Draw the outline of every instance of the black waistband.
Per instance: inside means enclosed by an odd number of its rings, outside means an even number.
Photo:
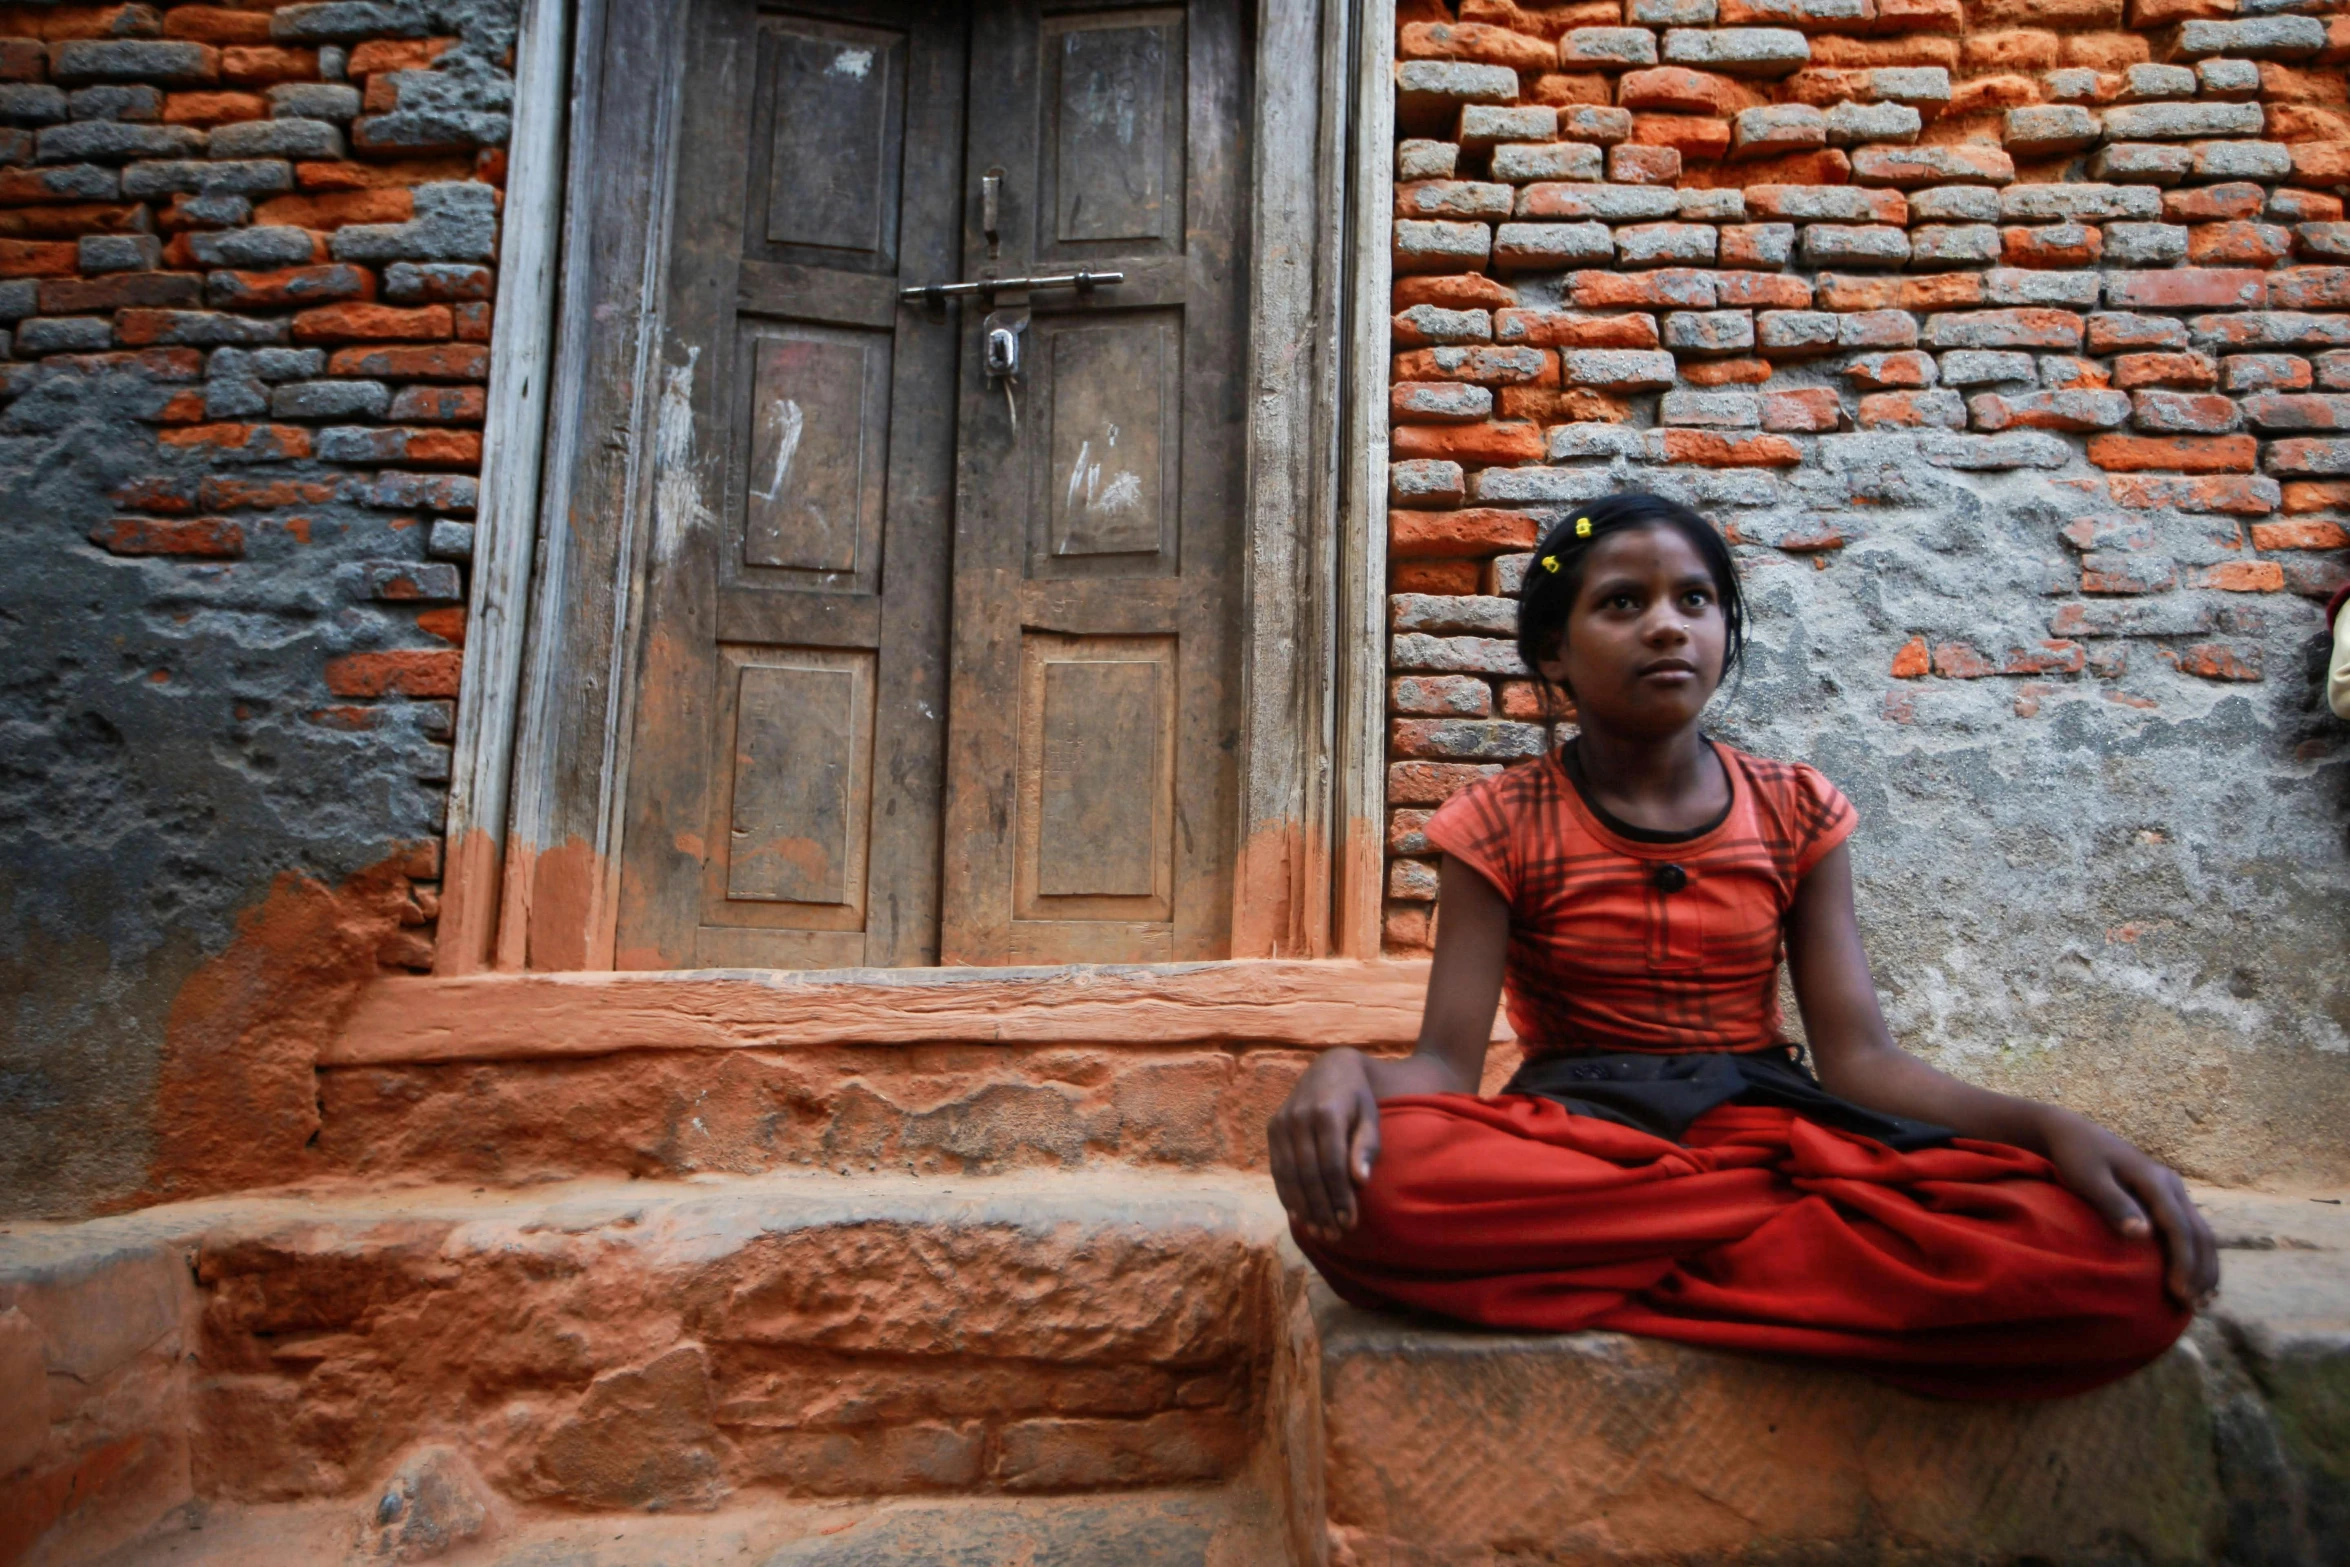
[[[1831,1094],[1787,1052],[1772,1050],[1750,1053],[1702,1052],[1659,1054],[1549,1052],[1526,1060],[1502,1091],[1548,1098],[1576,1113],[1608,1119],[1676,1142],[1702,1113],[1726,1103],[1785,1107],[1808,1120],[1870,1138],[1903,1152],[1947,1144],[1955,1134],[1945,1128],[1869,1110]]]

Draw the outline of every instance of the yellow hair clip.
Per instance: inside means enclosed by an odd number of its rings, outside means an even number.
[[[1575,528],[1576,536],[1580,538],[1588,538],[1592,532],[1592,525],[1588,517],[1581,517],[1576,520]]]
[[[1555,574],[1559,569],[1559,562],[1555,555],[1543,556],[1539,563],[1546,572]]]

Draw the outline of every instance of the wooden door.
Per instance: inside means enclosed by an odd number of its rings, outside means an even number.
[[[691,11],[670,251],[664,381],[647,412],[657,423],[657,472],[625,821],[616,962],[618,967],[915,965],[936,962],[957,346],[954,321],[900,305],[900,285],[950,278],[959,264],[966,8],[949,0],[859,0],[762,8],[746,0],[704,0]]]
[[[974,8],[966,178],[1001,170],[1000,239],[966,225],[964,277],[1121,271],[1119,286],[1031,293],[1023,372],[1006,388],[982,373],[980,308],[965,310],[953,588],[953,655],[943,888],[942,961],[977,964],[1205,959],[1227,954],[1236,801],[1238,600],[1244,477],[1245,60],[1237,0],[1047,8],[1036,0],[1000,0]]]

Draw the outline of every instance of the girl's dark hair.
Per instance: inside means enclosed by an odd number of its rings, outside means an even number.
[[[1726,543],[1714,527],[1690,507],[1654,494],[1638,491],[1615,493],[1573,510],[1544,533],[1528,565],[1521,590],[1517,640],[1519,659],[1541,683],[1547,701],[1552,683],[1540,675],[1539,659],[1554,657],[1563,644],[1570,613],[1584,583],[1589,551],[1605,537],[1628,530],[1663,527],[1680,533],[1700,556],[1714,583],[1725,624],[1724,681],[1741,667],[1745,648],[1746,616],[1738,575]]]

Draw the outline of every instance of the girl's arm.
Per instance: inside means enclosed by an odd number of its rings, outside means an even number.
[[[2072,1111],[1990,1091],[1947,1076],[1898,1048],[1885,1025],[1857,926],[1847,850],[1840,844],[1800,882],[1789,918],[1789,968],[1821,1084],[1831,1092],[1866,1108],[1949,1127],[1959,1135],[2023,1147],[2051,1159],[2065,1184],[2097,1208],[2121,1235],[2160,1234],[2169,1260],[2167,1288],[2182,1305],[2196,1305],[2218,1285],[2217,1243],[2174,1172],[2124,1140]]]
[[[1368,1180],[1379,1150],[1378,1100],[1401,1095],[1477,1092],[1500,993],[1508,931],[1508,906],[1484,877],[1447,854],[1440,869],[1440,927],[1418,1041],[1412,1054],[1402,1059],[1375,1059],[1347,1046],[1326,1051],[1304,1074],[1268,1128],[1269,1158],[1280,1199],[1296,1224],[1316,1237],[1330,1240],[1356,1223],[1355,1188]]]

